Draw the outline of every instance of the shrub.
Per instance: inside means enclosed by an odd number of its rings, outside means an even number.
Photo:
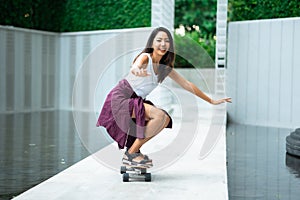
[[[292,17],[300,17],[300,0],[229,0],[229,20],[232,21],[254,20],[261,19],[283,18]]]
[[[121,0],[107,0],[103,1],[95,0],[19,0],[8,1],[10,0],[1,0],[0,5],[0,24],[27,28],[57,32],[80,31],[112,29],[142,27],[147,27],[151,25],[151,1]]]

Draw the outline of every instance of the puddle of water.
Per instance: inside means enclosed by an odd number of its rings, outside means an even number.
[[[38,112],[0,115],[0,199],[10,199],[58,173],[107,145],[107,140],[99,141],[94,139],[94,149],[87,151],[75,129],[72,112],[68,111],[51,111],[49,112]],[[92,142],[93,138],[87,138]],[[90,137],[87,132],[88,137]]]
[[[227,168],[228,174],[228,178],[229,200],[236,200],[251,199],[260,200],[268,200],[285,199],[290,200],[299,199],[300,193],[300,158],[286,154],[285,144],[286,146],[285,138],[293,131],[292,129],[276,128],[252,126],[247,125],[229,124],[227,128],[227,158],[228,164]]]

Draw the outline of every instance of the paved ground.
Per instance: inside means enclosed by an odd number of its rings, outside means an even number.
[[[49,199],[71,199],[75,200],[88,199],[107,199],[111,200],[116,199],[159,199],[180,199],[225,200],[229,199],[228,198],[226,164],[225,122],[224,118],[226,113],[225,106],[218,106],[214,107],[203,102],[197,100],[198,110],[187,102],[182,102],[179,110],[175,107],[174,120],[174,128],[171,130],[166,130],[151,141],[143,148],[143,152],[148,154],[153,160],[155,167],[151,168],[152,176],[152,182],[133,182],[123,183],[121,174],[119,172],[120,163],[114,161],[116,160],[120,161],[122,156],[122,151],[118,150],[115,144],[110,145],[74,165],[62,172],[31,189],[16,197],[15,200],[21,200],[28,199],[32,200]],[[186,134],[187,144],[182,148],[179,146],[185,142],[185,137],[182,133]],[[186,115],[185,112],[192,113],[183,119],[180,117],[182,113]],[[164,163],[165,159],[170,159],[170,162]],[[193,113],[198,116],[195,120]],[[211,152],[210,146],[214,146]],[[185,99],[189,99],[188,94]]]

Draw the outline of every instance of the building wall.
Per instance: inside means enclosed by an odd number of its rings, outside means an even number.
[[[1,69],[0,78],[0,112],[4,112],[25,111],[29,110],[33,111],[41,109],[53,109],[57,107],[57,98],[58,94],[57,89],[59,86],[59,79],[58,66],[59,62],[57,49],[59,45],[58,39],[58,35],[46,32],[6,27],[0,27],[0,71]]]
[[[300,91],[298,87],[300,83],[300,18],[289,18],[285,19],[261,20],[255,21],[235,22],[229,23],[228,48],[227,78],[227,95],[233,97],[233,103],[228,106],[229,119],[238,123],[280,127],[292,127],[300,125]]]
[[[94,59],[97,66],[89,71],[91,79],[88,76],[85,81],[92,82],[82,89],[85,102],[91,96],[87,96],[86,92],[90,90],[95,90],[91,84],[95,78],[99,78],[105,69],[111,69],[111,73],[104,79],[105,85],[110,86],[115,84],[117,80],[129,69],[132,59],[138,52],[133,50],[139,50],[145,45],[152,28],[144,28],[86,32],[64,33],[63,34],[0,26],[0,67],[1,71],[0,76],[0,113],[41,111],[42,110],[69,109],[73,109],[73,89],[75,80],[83,67],[90,68],[89,59]],[[122,54],[131,54],[128,57]]]

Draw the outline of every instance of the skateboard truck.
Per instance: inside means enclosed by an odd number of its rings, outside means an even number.
[[[121,166],[120,171],[120,172],[123,176],[123,182],[129,182],[131,180],[143,180],[147,182],[151,182],[151,173],[147,173],[147,168],[144,168],[132,166]]]

